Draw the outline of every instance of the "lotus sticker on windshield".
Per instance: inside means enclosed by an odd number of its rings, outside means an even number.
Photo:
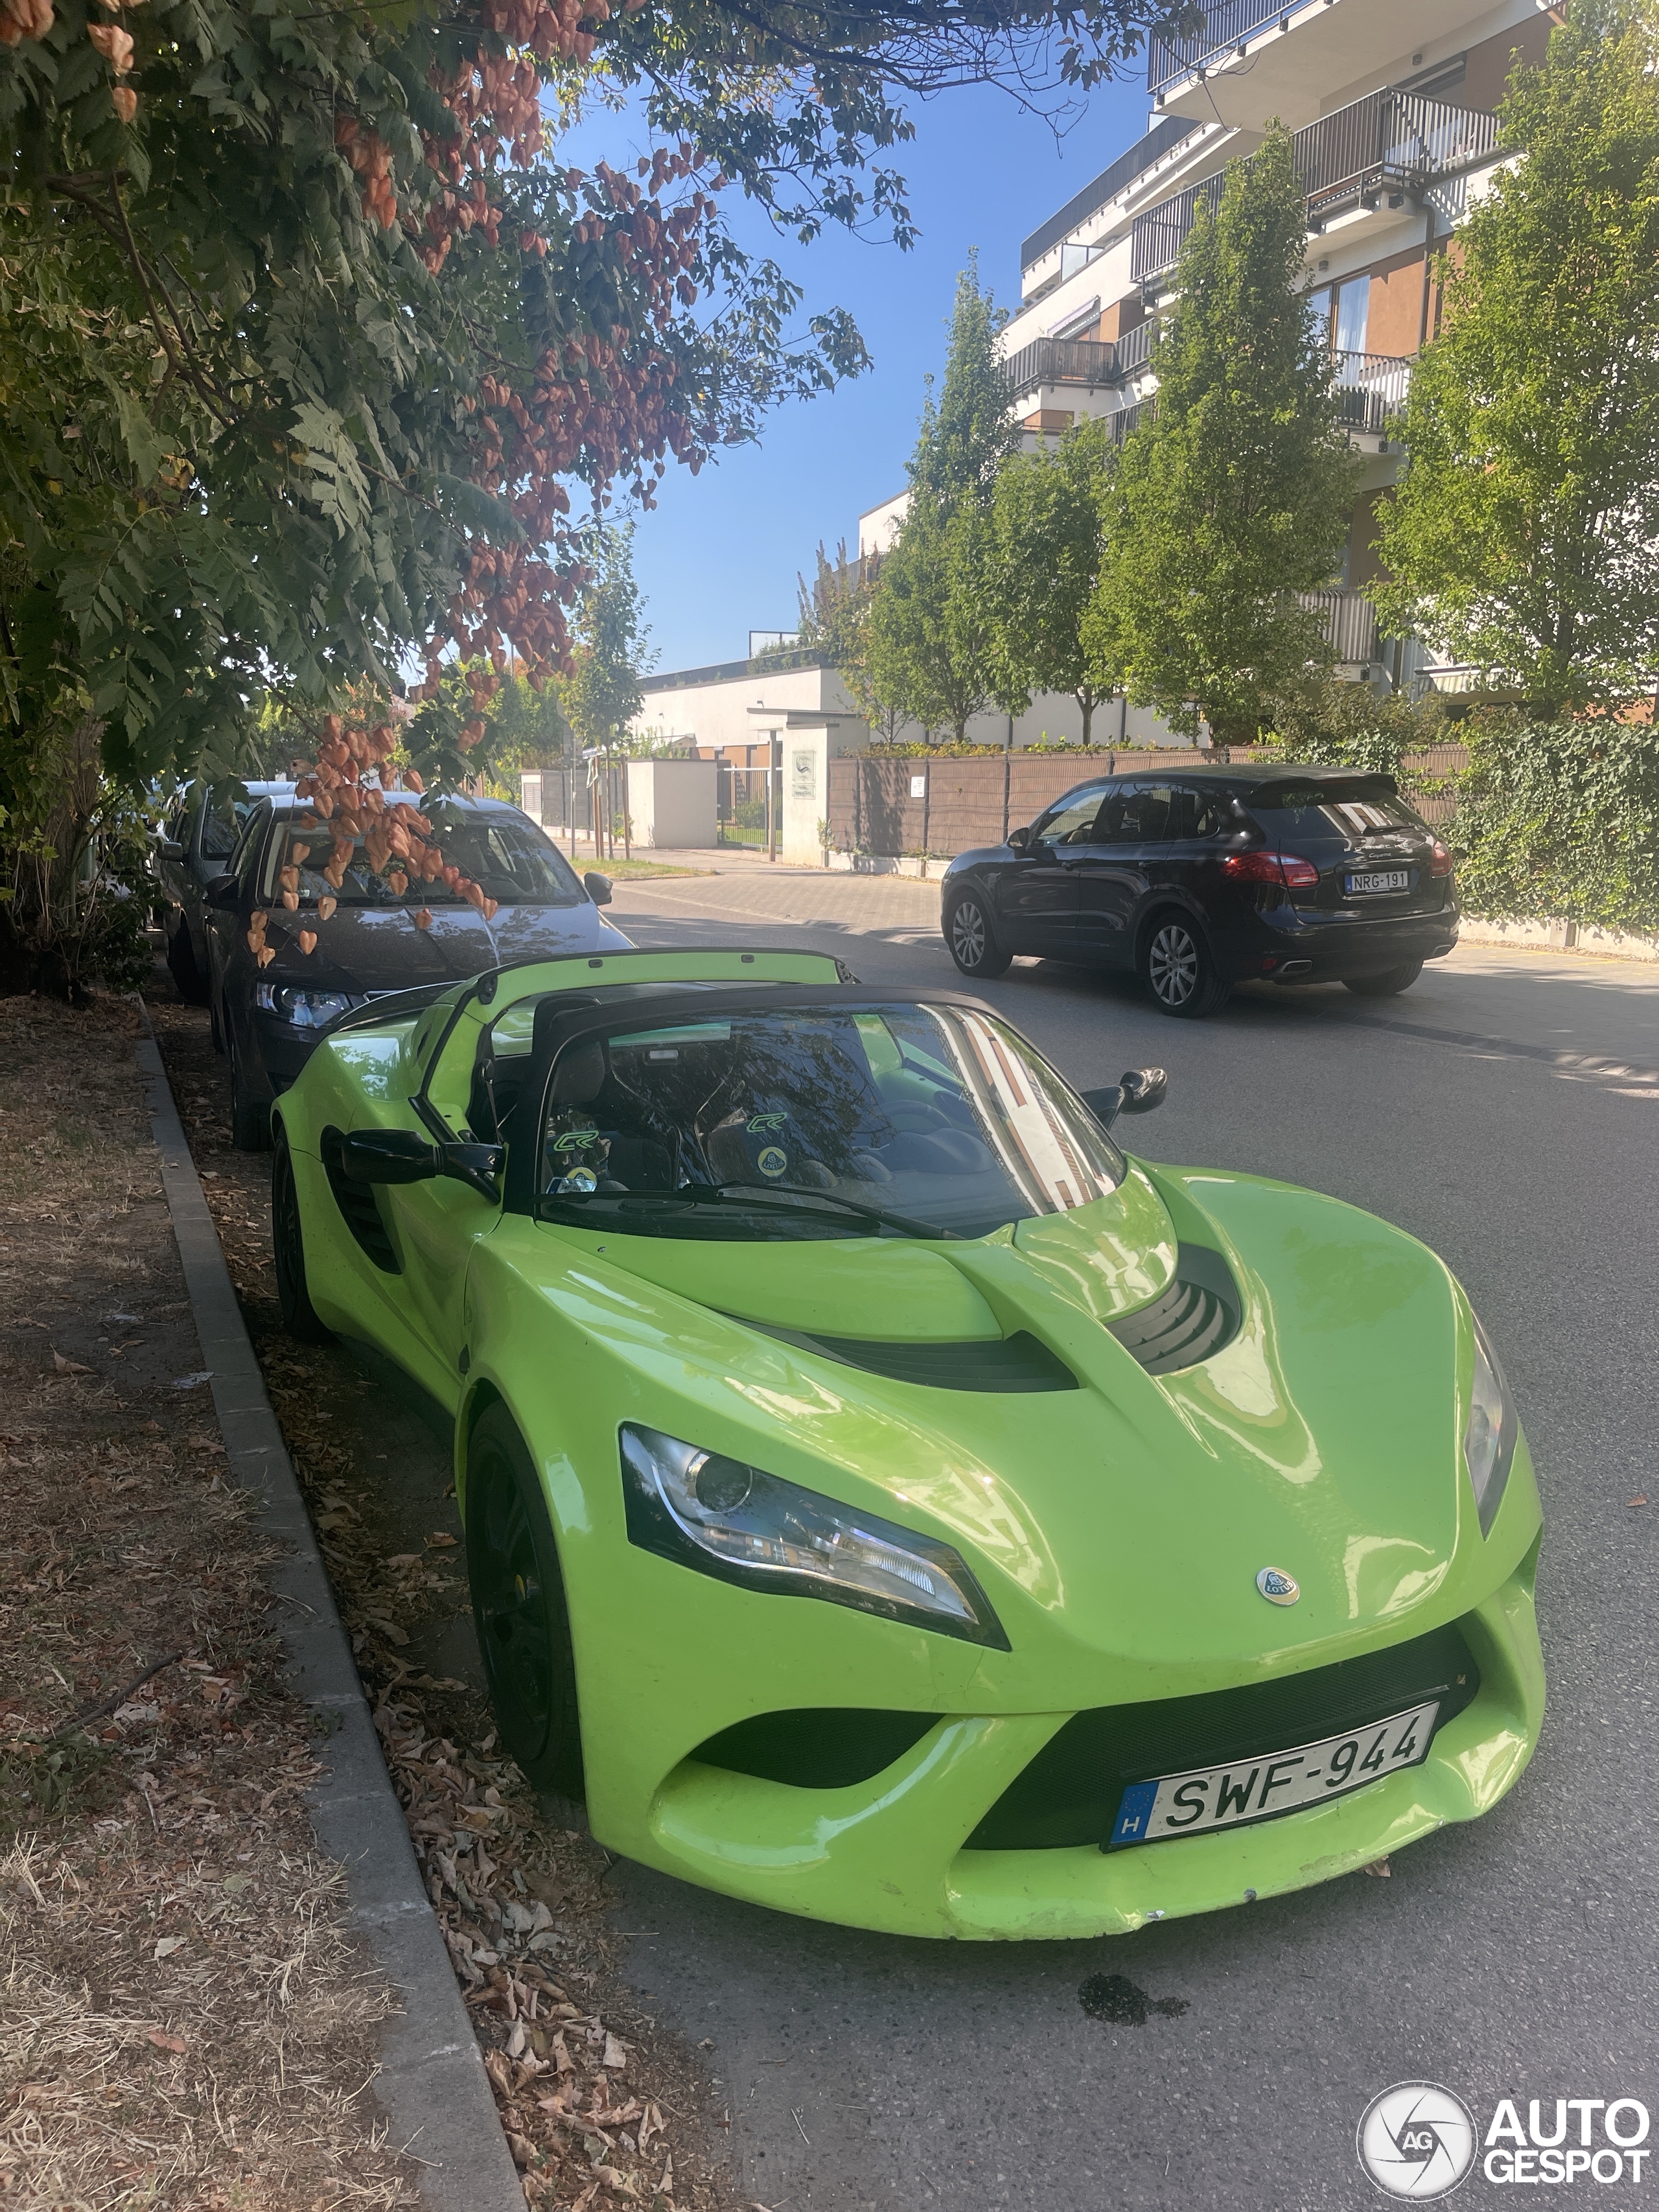
[[[787,1172],[788,1160],[785,1152],[775,1146],[769,1146],[761,1151],[756,1163],[761,1173],[771,1178],[781,1177]]]

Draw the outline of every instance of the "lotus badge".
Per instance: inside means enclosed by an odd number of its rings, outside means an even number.
[[[1261,1570],[1255,1578],[1256,1587],[1262,1596],[1275,1605],[1290,1606],[1297,1601],[1300,1595],[1299,1586],[1295,1578],[1282,1570],[1269,1565]]]

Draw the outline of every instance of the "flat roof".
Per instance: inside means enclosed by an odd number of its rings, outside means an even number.
[[[1145,135],[1024,241],[1019,258],[1022,270],[1029,267],[1097,210],[1113,199],[1132,180],[1179,142],[1205,126],[1185,117],[1160,118]]]

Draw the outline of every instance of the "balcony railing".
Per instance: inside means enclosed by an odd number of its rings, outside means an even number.
[[[1340,351],[1334,355],[1333,379],[1340,422],[1349,429],[1371,434],[1381,434],[1404,408],[1413,362],[1408,358],[1365,352]]]
[[[1152,38],[1149,45],[1148,87],[1154,96],[1224,55],[1234,52],[1241,42],[1270,25],[1280,23],[1296,0],[1224,0],[1205,8],[1203,29],[1184,39]]]
[[[1156,325],[1150,318],[1115,340],[1119,369],[1126,377],[1146,367],[1150,356]]]
[[[1293,137],[1294,161],[1306,196],[1308,226],[1315,229],[1346,207],[1417,195],[1430,180],[1490,156],[1498,149],[1498,122],[1492,113],[1459,108],[1412,94],[1376,93],[1304,127]],[[1200,202],[1213,211],[1219,201],[1224,181],[1218,174],[1137,216],[1131,227],[1131,281],[1150,283],[1171,270],[1194,223]]]
[[[1376,661],[1379,656],[1377,619],[1374,604],[1361,592],[1338,589],[1297,595],[1301,606],[1322,613],[1324,633],[1341,664],[1364,664]]]
[[[1118,350],[1113,343],[1091,340],[1041,338],[1026,344],[1004,363],[1006,387],[1011,402],[1044,386],[1069,384],[1096,387],[1115,385],[1123,380]]]

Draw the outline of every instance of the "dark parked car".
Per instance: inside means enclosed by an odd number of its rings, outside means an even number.
[[[498,905],[491,920],[440,882],[425,882],[396,895],[357,853],[337,889],[319,872],[331,852],[330,836],[300,826],[309,808],[290,797],[264,800],[249,816],[223,872],[206,890],[210,992],[216,1045],[228,1054],[234,1140],[244,1150],[267,1146],[270,1102],[295,1079],[327,1023],[370,998],[470,977],[494,966],[569,953],[628,949],[630,941],[597,911],[611,897],[610,879],[596,871],[580,879],[557,849],[519,808],[483,799],[417,799],[414,793],[389,793],[387,799],[422,807],[445,857]],[[265,945],[276,956],[262,966],[249,939],[252,914],[267,914]],[[295,867],[298,907],[285,909],[279,872]],[[302,950],[301,932],[315,935],[313,950]]]
[[[1449,852],[1384,775],[1285,765],[1121,774],[1077,787],[1002,846],[958,855],[941,884],[943,935],[960,970],[979,980],[1003,973],[1014,954],[1033,954],[1138,972],[1162,1012],[1198,1018],[1217,1011],[1237,981],[1255,977],[1285,984],[1340,981],[1362,996],[1388,996],[1409,988],[1426,962],[1452,950],[1459,923]]]
[[[204,896],[207,884],[226,870],[244,823],[262,798],[292,794],[292,781],[255,781],[214,794],[198,785],[190,786],[174,799],[156,836],[153,867],[158,887],[167,963],[182,996],[191,1003],[204,1004],[208,998],[208,958]]]

